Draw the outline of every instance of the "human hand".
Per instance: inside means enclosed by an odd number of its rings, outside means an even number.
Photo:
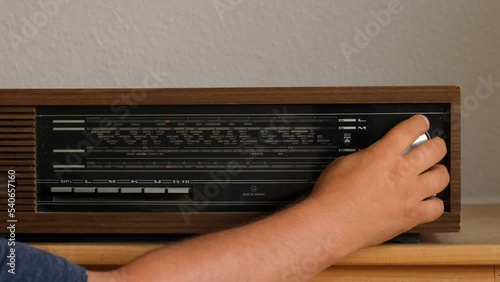
[[[437,163],[445,156],[447,151],[445,142],[439,137],[433,138],[403,155],[404,151],[421,135],[429,129],[429,122],[424,116],[416,115],[397,125],[380,140],[371,146],[361,151],[336,160],[328,166],[319,178],[311,195],[306,201],[315,201],[317,205],[321,205],[325,212],[322,216],[331,223],[332,230],[342,230],[342,241],[352,246],[353,250],[381,243],[411,229],[417,225],[435,220],[443,213],[443,201],[433,196],[441,191],[448,185],[450,178],[446,167]]]

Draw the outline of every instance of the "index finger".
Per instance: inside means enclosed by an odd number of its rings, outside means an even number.
[[[383,146],[392,150],[396,150],[398,154],[401,154],[415,142],[419,136],[423,134],[429,130],[429,121],[425,116],[421,115],[414,115],[408,119],[403,121],[398,124],[393,128],[381,139],[377,142],[377,146]]]

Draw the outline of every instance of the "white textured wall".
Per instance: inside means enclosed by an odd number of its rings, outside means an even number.
[[[310,1],[290,0],[259,1],[255,0],[222,0],[82,1],[53,0],[23,1],[8,0],[0,2],[0,88],[104,87],[143,87],[143,78],[156,74],[157,82],[149,86],[164,87],[262,86],[375,85],[403,85],[458,84],[463,86],[463,97],[469,104],[463,122],[463,197],[465,202],[500,202],[500,0],[437,0],[401,1],[401,7],[394,6],[390,22],[367,42],[348,59],[341,50],[342,42],[355,46],[356,28],[364,29],[373,18],[371,11],[388,10],[389,0]],[[479,77],[492,79],[496,85],[474,92],[481,83]]]

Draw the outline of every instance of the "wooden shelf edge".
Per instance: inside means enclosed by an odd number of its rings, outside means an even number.
[[[409,265],[500,265],[500,245],[486,244],[457,245],[433,244],[417,244],[415,245],[384,245],[372,247],[359,251],[340,261],[337,265],[391,265],[393,266],[398,265],[402,266]]]
[[[500,245],[436,245],[418,244],[416,245],[382,245],[361,250],[340,261],[337,265],[351,265],[355,266],[364,265],[380,266],[431,265],[500,265]],[[74,263],[82,265],[120,265],[125,264],[146,253],[164,245],[161,244],[52,244],[38,243],[40,244],[30,244],[35,247],[66,258]]]

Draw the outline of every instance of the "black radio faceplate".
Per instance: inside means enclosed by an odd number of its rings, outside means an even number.
[[[417,113],[425,114],[431,122],[430,137],[441,136],[449,147],[450,125],[449,119],[450,103],[409,104],[265,105],[182,105],[160,106],[99,106],[37,107],[37,210],[41,212],[214,212],[269,211],[294,202],[309,193],[322,170],[334,159],[366,147],[378,140],[395,124]],[[437,196],[445,202],[445,211],[450,209],[450,186]],[[450,168],[449,153],[441,162]]]

